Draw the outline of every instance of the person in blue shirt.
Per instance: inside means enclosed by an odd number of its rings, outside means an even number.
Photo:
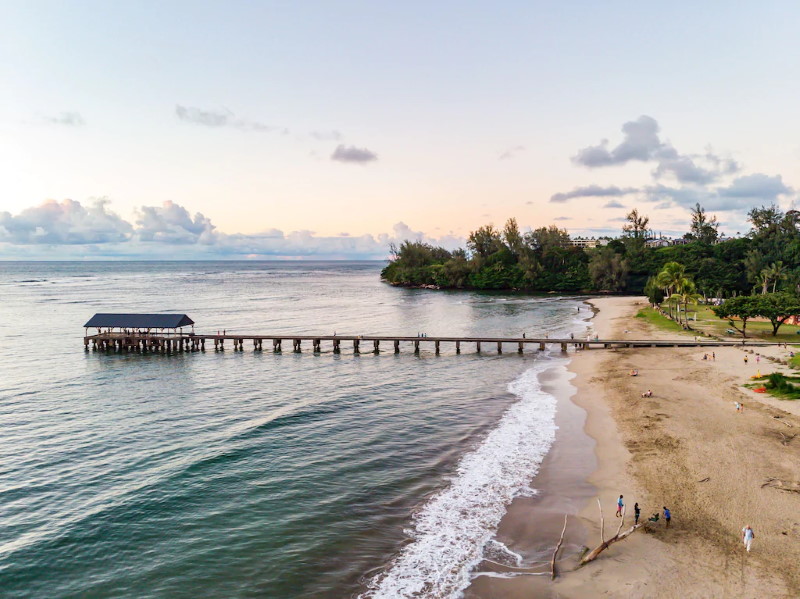
[[[663,507],[664,517],[664,518],[666,522],[666,528],[669,528],[671,519],[671,513],[669,509],[665,506]]]
[[[617,510],[615,515],[616,517],[620,517],[622,516],[624,504],[623,499],[623,495],[620,495],[618,500],[617,501]]]

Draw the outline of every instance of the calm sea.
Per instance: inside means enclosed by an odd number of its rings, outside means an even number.
[[[506,503],[528,485],[553,437],[555,401],[539,389],[538,373],[565,359],[555,354],[475,353],[466,345],[461,356],[445,346],[441,357],[404,347],[401,354],[332,354],[327,346],[321,354],[262,351],[188,353],[177,355],[109,355],[83,351],[83,323],[95,312],[187,312],[196,322],[197,332],[380,334],[505,335],[581,333],[586,312],[577,299],[398,289],[379,283],[380,263],[232,262],[80,263],[0,263],[0,594],[4,597],[232,598],[457,597],[490,541]]]

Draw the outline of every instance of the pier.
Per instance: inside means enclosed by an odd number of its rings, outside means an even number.
[[[503,353],[508,352],[542,351],[551,347],[566,352],[571,348],[575,350],[628,348],[690,347],[707,348],[730,346],[760,347],[780,344],[761,340],[721,341],[711,339],[695,340],[600,339],[493,337],[455,337],[445,336],[427,337],[405,336],[293,335],[237,334],[213,335],[189,333],[130,333],[111,332],[84,336],[85,349],[119,352],[157,353],[193,352],[209,350],[223,351],[227,348],[237,351],[244,351],[246,347],[256,351],[290,352],[300,353],[304,350],[319,353],[326,351],[339,354],[345,349],[354,354],[411,351],[418,354],[423,348],[437,354],[444,350],[453,350],[457,355],[464,351]]]
[[[89,350],[122,353],[153,353],[168,354],[211,350],[224,351],[227,345],[234,351],[244,351],[246,345],[256,352],[264,351],[301,353],[305,347],[316,354],[328,351],[339,355],[345,348],[353,354],[391,352],[398,354],[403,348],[417,354],[423,349],[432,351],[437,355],[448,349],[460,354],[462,350],[480,353],[487,351],[501,354],[508,350],[521,354],[526,351],[543,351],[549,348],[559,348],[563,352],[595,349],[681,347],[711,348],[729,346],[761,347],[782,344],[760,340],[723,341],[714,339],[692,340],[688,339],[662,340],[550,338],[510,337],[360,335],[264,334],[199,334],[194,332],[194,322],[186,314],[96,314],[85,324],[84,349]],[[97,334],[89,334],[89,328],[97,328]],[[191,333],[184,332],[184,327],[191,327]]]

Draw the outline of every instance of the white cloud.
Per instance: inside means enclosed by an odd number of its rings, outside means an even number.
[[[133,227],[116,214],[107,210],[108,200],[102,198],[94,200],[87,208],[79,202],[67,199],[60,202],[49,200],[38,206],[24,210],[16,217],[7,212],[0,213],[0,242],[16,244],[100,244],[127,241],[130,237]]]
[[[74,200],[49,201],[14,216],[7,212],[0,213],[0,243],[4,257],[37,258],[145,258],[214,259],[256,257],[266,258],[383,259],[387,257],[390,243],[398,244],[405,240],[423,241],[452,249],[463,246],[464,239],[453,235],[431,237],[400,222],[394,225],[391,233],[376,235],[354,235],[345,231],[335,236],[321,236],[309,230],[286,232],[272,228],[255,234],[226,234],[218,231],[209,218],[200,213],[192,215],[185,207],[169,201],[160,206],[142,206],[136,210],[135,221],[132,225],[107,209],[108,201],[101,198],[86,208]]]

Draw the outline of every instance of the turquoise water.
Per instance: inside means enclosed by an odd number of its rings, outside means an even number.
[[[466,351],[459,356],[445,346],[440,357],[430,353],[332,354],[329,347],[320,355],[247,351],[173,355],[111,355],[82,351],[82,324],[95,312],[187,312],[200,331],[348,334],[517,335],[523,332],[579,332],[577,300],[398,289],[379,283],[379,263],[0,263],[0,588],[4,597],[229,597],[320,598],[402,596],[413,588],[426,589],[417,596],[457,596],[507,494],[516,493],[531,476],[552,434],[552,406],[536,386],[536,373],[554,357]],[[439,567],[458,573],[450,580],[430,581]],[[457,547],[445,556],[436,543]]]

